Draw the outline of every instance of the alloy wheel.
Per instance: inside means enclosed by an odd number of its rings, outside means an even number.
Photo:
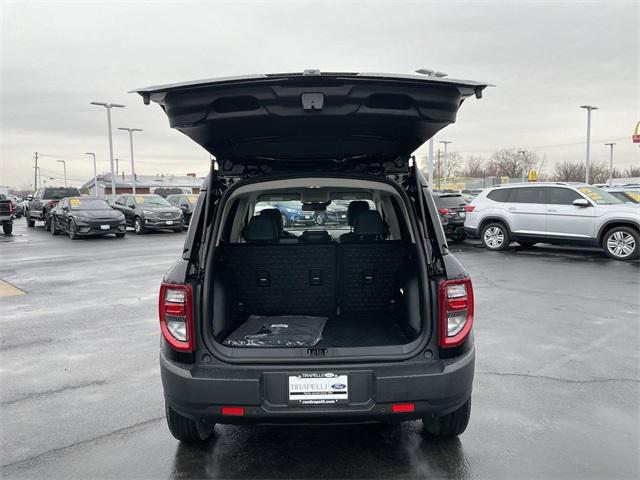
[[[623,231],[616,231],[607,238],[606,246],[610,253],[615,256],[621,258],[625,258],[631,255],[635,251],[636,245],[636,241],[632,235]]]
[[[499,227],[495,226],[489,228],[485,231],[483,240],[486,245],[491,248],[497,248],[501,247],[505,240],[504,233]]]

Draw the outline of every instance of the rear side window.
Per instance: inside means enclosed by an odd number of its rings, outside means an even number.
[[[541,204],[545,204],[544,192],[545,188],[535,187],[526,187],[522,188],[516,188],[512,189],[507,202],[514,203],[520,203]]]
[[[548,189],[549,191],[548,204],[565,205],[571,205],[574,200],[583,198],[579,193],[573,190],[566,188],[562,188],[552,187]]]
[[[43,199],[47,200],[48,199],[56,199],[58,200],[66,197],[79,196],[80,194],[78,190],[74,188],[60,188],[58,189],[46,189],[44,193]]]
[[[487,198],[497,202],[506,202],[510,192],[513,189],[498,189],[491,191],[487,196]]]

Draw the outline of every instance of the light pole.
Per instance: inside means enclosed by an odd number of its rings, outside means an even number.
[[[526,155],[526,151],[522,150],[521,150],[517,152],[522,155],[522,178],[521,180],[523,184],[525,181],[525,171]]]
[[[64,178],[64,184],[66,188],[67,186],[67,177],[66,168],[66,164],[65,160],[56,160],[56,162],[61,163],[63,164]]]
[[[448,158],[447,148],[448,144],[454,143],[451,141],[440,141],[438,142],[444,145],[444,181],[445,187],[446,189],[447,182],[448,172],[447,168]]]
[[[605,146],[609,146],[610,148],[610,157],[609,176],[609,186],[612,186],[613,163],[613,148],[616,143],[605,143]]]
[[[591,119],[591,114],[592,110],[597,110],[599,107],[588,105],[584,105],[579,108],[587,109],[587,126],[586,149],[586,164],[585,183],[589,184],[590,176],[590,141]]]
[[[133,132],[142,132],[144,129],[132,128],[120,127],[117,129],[129,132],[130,142],[130,152],[131,164],[132,186],[132,193],[136,195],[136,181],[135,170],[134,157],[133,136]]]
[[[110,168],[112,188],[111,192],[112,196],[116,194],[115,187],[114,166],[113,147],[112,135],[111,116],[111,108],[123,108],[126,106],[119,104],[108,103],[102,102],[90,102],[90,104],[103,107],[107,109],[108,131],[109,152],[110,160]]]
[[[87,152],[84,154],[89,155],[93,156],[94,176],[94,188],[95,196],[98,197],[97,175],[96,158],[95,153],[91,152]]]

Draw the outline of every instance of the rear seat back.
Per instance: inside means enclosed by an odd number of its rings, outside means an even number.
[[[326,316],[335,314],[337,277],[336,272],[336,245],[332,243],[302,244],[267,244],[239,243],[222,246],[220,252],[222,260],[233,270],[238,290],[239,301],[243,304],[245,312],[254,314],[271,315],[292,314]]]
[[[402,272],[412,267],[415,254],[415,247],[411,242],[398,240],[399,241],[377,241],[338,244],[338,255],[340,282],[340,304],[342,313],[363,312],[379,312],[388,311],[392,300],[398,296],[398,280]]]

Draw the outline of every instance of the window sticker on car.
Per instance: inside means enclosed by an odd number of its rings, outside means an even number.
[[[636,202],[640,202],[640,192],[632,191],[625,191],[624,193],[629,197],[636,201]]]
[[[142,196],[136,196],[135,198],[135,202],[138,204],[140,204],[144,203],[144,197]]]
[[[80,199],[73,198],[69,200],[69,204],[73,207],[77,207],[81,205],[81,203]]]
[[[595,190],[589,187],[581,187],[577,189],[586,195],[591,199],[597,202],[598,200],[602,200],[602,196]]]

